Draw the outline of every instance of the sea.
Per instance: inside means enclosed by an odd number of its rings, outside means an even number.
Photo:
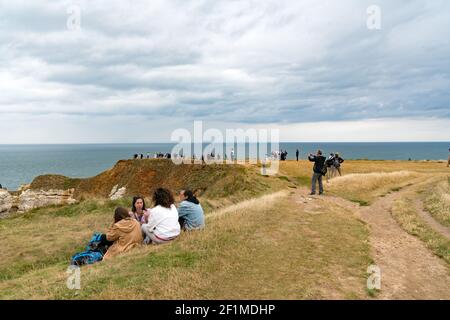
[[[16,190],[22,184],[30,183],[36,176],[44,174],[60,174],[71,177],[77,177],[81,178],[94,176],[111,167],[119,160],[133,158],[134,154],[143,154],[145,159],[148,153],[150,158],[153,158],[155,153],[170,153],[175,145],[174,143],[148,143],[144,144],[82,144],[0,145],[0,184],[9,190]],[[319,148],[327,155],[332,152],[337,152],[345,159],[392,160],[446,160],[449,154],[450,142],[361,142],[345,143],[331,142],[327,143],[321,142],[287,142],[278,144],[278,149],[288,151],[287,159],[295,159],[296,150],[299,149],[301,159],[305,159],[309,153],[315,153]],[[229,157],[232,146],[229,146],[225,149]],[[216,150],[216,154],[221,154],[223,159],[223,152]],[[234,145],[234,150],[238,150],[239,145]],[[245,145],[248,154],[249,145]]]

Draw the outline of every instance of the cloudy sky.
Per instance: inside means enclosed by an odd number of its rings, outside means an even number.
[[[0,143],[46,143],[157,142],[170,141],[171,132],[178,128],[192,129],[194,120],[203,120],[205,128],[254,128],[279,129],[282,141],[450,141],[450,2],[445,0],[422,1],[351,1],[216,0],[50,1],[0,1]],[[379,21],[377,13],[367,9],[375,3],[380,10]]]

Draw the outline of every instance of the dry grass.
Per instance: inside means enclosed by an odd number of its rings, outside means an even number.
[[[60,207],[52,207],[32,210],[26,214],[20,215],[7,219],[0,220],[0,245],[2,249],[0,253],[0,280],[13,278],[34,269],[39,269],[63,260],[68,261],[72,253],[83,250],[86,240],[95,232],[104,231],[111,222],[114,208],[119,205],[125,206],[129,205],[123,201],[89,200],[76,205]]]
[[[213,190],[202,199],[207,212],[207,228],[199,232],[184,233],[175,242],[165,245],[139,248],[114,259],[82,268],[82,291],[71,291],[66,288],[66,270],[70,256],[83,248],[93,232],[107,230],[114,207],[118,205],[129,206],[129,199],[121,201],[88,200],[76,205],[38,209],[21,216],[0,220],[0,299],[45,299],[285,299],[368,298],[365,289],[366,267],[372,262],[369,256],[368,230],[349,207],[331,197],[315,198],[310,208],[296,202],[296,196],[285,190],[263,195],[293,185],[308,185],[313,163],[305,162],[281,161],[280,178],[256,176],[251,170],[234,181],[221,181],[217,175],[215,183],[218,193]],[[325,191],[362,203],[368,203],[377,197],[419,180],[429,172],[438,173],[448,170],[442,164],[399,161],[345,161],[343,169],[346,176],[333,179],[326,187]],[[396,204],[394,211],[398,220],[406,229],[422,238],[433,251],[448,259],[449,242],[443,242],[418,219],[414,212],[408,211],[405,202]],[[445,199],[446,188],[439,190],[440,199]],[[261,194],[259,199],[244,200]]]
[[[416,236],[424,242],[428,248],[432,250],[436,255],[442,258],[450,265],[450,241],[427,225],[417,213],[415,207],[411,205],[413,199],[416,195],[412,193],[409,193],[396,200],[392,208],[392,215],[394,218],[400,225],[403,229],[412,235]]]
[[[324,183],[325,192],[340,196],[358,203],[362,205],[368,205],[377,197],[386,195],[387,193],[398,190],[409,183],[408,181],[426,174],[444,173],[448,173],[448,169],[444,164],[437,161],[392,161],[346,160],[341,167],[343,176],[332,178],[329,183]],[[298,161],[284,161],[280,162],[280,170],[279,174],[280,178],[286,177],[292,183],[310,188],[313,163],[306,160]]]
[[[446,176],[442,181],[426,190],[425,191],[425,197],[424,206],[427,211],[438,221],[443,225],[450,228],[450,177]]]
[[[355,174],[350,174],[332,179],[327,185],[327,189],[330,193],[364,205],[370,204],[372,202],[377,198],[393,191],[397,191],[414,180],[422,176],[424,174],[410,171],[398,171],[394,172],[378,172]]]
[[[65,287],[67,262],[66,256],[62,255],[52,263],[12,276],[0,282],[0,298],[51,299],[259,299],[282,299],[365,298],[365,270],[370,263],[366,226],[356,219],[353,212],[317,198],[317,214],[300,211],[292,203],[292,195],[284,191],[247,201],[207,215],[207,228],[199,232],[184,233],[174,242],[166,245],[143,247],[111,260],[82,268],[82,290],[75,292]],[[76,243],[82,243],[87,240],[92,229],[93,217],[80,215],[72,216],[72,221],[58,220],[59,233],[54,234],[53,244],[60,247],[72,242],[72,254]],[[31,217],[38,224],[41,232],[47,234],[52,227],[49,223],[45,231],[43,217]],[[15,250],[26,250],[31,237],[25,233],[25,242],[16,246]],[[108,223],[109,214],[100,212],[99,224]],[[36,243],[41,243],[43,251],[50,250],[50,245],[42,243],[46,239],[42,239]],[[84,234],[71,234],[77,229],[88,229]],[[41,252],[45,257],[53,254]],[[21,222],[16,226],[22,231]],[[13,265],[16,260],[8,258]],[[12,233],[6,236],[11,241]]]
[[[345,176],[346,174],[359,173],[384,172],[407,171],[412,171],[426,173],[436,173],[440,172],[444,173],[448,173],[449,171],[445,163],[441,163],[436,161],[429,161],[425,162],[417,161],[404,161],[382,160],[378,161],[364,160],[346,160],[342,165],[342,172]],[[292,177],[311,177],[312,171],[313,163],[306,160],[302,160],[298,162],[292,160],[280,162],[280,174]]]

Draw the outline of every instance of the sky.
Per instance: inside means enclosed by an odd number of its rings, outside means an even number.
[[[215,128],[224,132],[230,128],[279,129],[281,141],[450,141],[450,2],[445,0],[376,1],[309,1],[262,0],[256,1],[187,0],[81,1],[0,1],[0,143],[100,143],[169,142],[173,131],[182,127],[192,131],[194,121],[202,121],[204,128]]]

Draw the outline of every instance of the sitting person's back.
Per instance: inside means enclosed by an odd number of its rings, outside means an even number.
[[[128,210],[120,207],[115,210],[115,216],[114,218],[115,222],[109,229],[106,234],[106,240],[114,243],[109,248],[103,258],[103,259],[107,259],[129,250],[141,244],[143,240],[140,224],[135,220],[129,216]]]
[[[189,230],[200,229],[204,227],[205,223],[204,216],[204,212],[198,200],[190,190],[186,190],[179,193],[182,200],[179,205],[178,209],[179,219],[180,224],[183,229]]]
[[[178,236],[180,232],[180,227],[178,221],[178,212],[174,204],[171,204],[169,208],[159,205],[155,207],[150,210],[150,216],[148,220],[149,229],[152,229],[154,234],[164,239]],[[153,226],[153,229],[150,227]]]
[[[146,216],[147,223],[143,224],[141,228],[146,237],[144,241],[146,244],[153,243],[160,244],[175,239],[180,233],[180,226],[178,220],[178,212],[174,204],[173,196],[169,190],[163,188],[159,188],[154,192],[153,199],[155,207],[150,210]]]

